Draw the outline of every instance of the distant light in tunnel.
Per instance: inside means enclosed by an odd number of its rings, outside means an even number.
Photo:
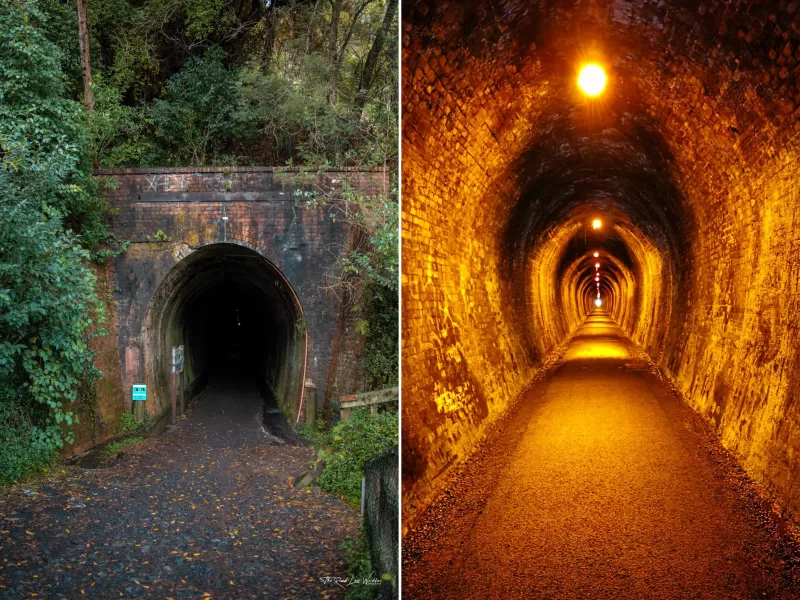
[[[595,268],[598,269],[599,269],[600,265],[600,263],[595,263]]]
[[[597,252],[596,252],[592,255],[596,258],[599,257],[599,253]]]
[[[596,219],[592,221],[592,225],[593,229],[600,229],[602,226],[602,222],[600,219]]]
[[[603,69],[598,64],[588,64],[582,68],[578,80],[578,85],[585,94],[591,97],[596,97],[603,91],[606,85],[607,79]]]
[[[596,307],[600,307],[602,304],[602,302],[600,298],[598,297],[594,302]]]

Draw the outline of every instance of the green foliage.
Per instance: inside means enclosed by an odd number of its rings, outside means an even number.
[[[249,131],[257,132],[262,143],[267,141],[272,163],[288,157],[298,164],[313,165],[344,165],[379,166],[396,154],[396,112],[377,109],[372,105],[364,112],[354,112],[348,103],[328,104],[328,77],[322,57],[311,55],[303,58],[298,67],[298,80],[289,79],[277,73],[246,69],[241,86],[241,108],[236,115]]]
[[[323,418],[319,417],[313,424],[305,423],[301,426],[300,432],[302,437],[311,445],[317,447],[323,446],[327,440],[327,432],[326,423]]]
[[[125,432],[133,432],[139,429],[139,425],[136,421],[134,416],[132,412],[127,411],[120,415],[120,422],[121,430]]]
[[[98,191],[98,182],[92,178],[83,110],[80,104],[66,97],[60,63],[61,54],[57,46],[44,37],[42,30],[37,25],[44,19],[34,4],[11,2],[7,10],[0,12],[0,43],[6,50],[0,57],[0,145],[4,153],[3,165],[6,172],[15,174],[18,179],[33,179],[32,172],[43,173],[43,168],[55,168],[55,172],[46,176],[41,182],[26,181],[27,193],[47,200],[35,208],[53,211],[64,221],[64,225],[79,233],[81,244],[92,251],[111,241],[102,219],[106,206]]]
[[[156,135],[162,139],[179,164],[204,165],[208,163],[231,162],[231,158],[223,154],[224,149],[229,147],[234,137],[243,137],[246,132],[240,121],[233,117],[238,104],[238,73],[226,68],[223,61],[226,55],[217,47],[209,49],[202,57],[191,58],[183,69],[167,82],[165,98],[156,100],[151,110],[151,116],[156,128]]]
[[[107,456],[112,456],[127,447],[138,443],[144,440],[146,438],[139,436],[135,436],[113,441],[106,446],[104,453]]]
[[[347,540],[340,545],[346,556],[348,573],[348,581],[362,581],[366,579],[374,579],[377,575],[373,572],[368,537],[365,529],[362,525],[359,537],[355,540]],[[345,596],[346,600],[378,600],[380,587],[376,585],[359,584],[348,585]]]
[[[376,284],[366,286],[365,295],[365,313],[369,315],[370,325],[365,336],[365,356],[363,365],[368,389],[379,389],[398,384],[399,357],[399,307],[397,290],[389,287]]]
[[[0,382],[0,439],[3,445],[0,455],[0,483],[11,483],[47,468],[54,463],[56,453],[46,432],[31,423],[38,418],[32,411],[43,412],[40,407],[24,403],[24,395],[16,393],[6,382]]]
[[[106,84],[104,77],[95,77],[93,85],[95,100],[95,110],[88,114],[87,125],[88,135],[92,145],[91,150],[99,165],[110,168],[125,167],[142,164],[170,164],[170,158],[167,149],[158,144],[152,133],[154,126],[151,115],[142,108],[125,105],[120,88]]]
[[[348,188],[343,195],[341,201],[352,204],[357,209],[350,212],[352,221],[368,235],[369,244],[352,248],[341,261],[344,274],[358,276],[367,286],[375,286],[394,291],[398,290],[399,252],[399,204],[397,200],[397,190],[393,189],[388,196],[363,196]]]
[[[186,35],[192,39],[201,40],[212,36],[221,29],[235,25],[235,19],[233,14],[225,10],[227,4],[222,0],[189,0],[186,4]]]
[[[328,3],[304,1],[236,2],[229,0],[93,0],[90,9],[91,52],[96,110],[88,116],[89,145],[97,166],[112,167],[230,164],[382,165],[396,161],[398,113],[396,28],[391,26],[365,97],[356,96],[369,51],[381,28],[387,1],[337,0]],[[60,50],[53,55],[63,75],[61,79],[66,97],[80,101],[82,90],[75,6],[61,0],[38,0],[38,7],[51,18],[41,21],[41,33]],[[339,14],[338,27],[334,27],[334,7]],[[335,40],[336,56],[331,56],[331,40]]]
[[[326,433],[318,433],[316,440],[321,447],[317,459],[325,463],[325,468],[316,483],[324,490],[338,494],[354,506],[359,506],[361,495],[361,481],[364,475],[364,466],[369,460],[398,443],[398,413],[384,412],[371,415],[368,409],[355,409],[352,414],[350,420],[338,423],[333,429]]]
[[[91,336],[103,333],[98,327],[105,315],[95,292],[95,276],[86,263],[108,239],[103,223],[104,205],[97,194],[97,184],[91,176],[82,106],[65,97],[59,48],[44,37],[43,18],[34,3],[10,2],[0,12],[0,44],[5,50],[0,56],[0,266],[0,391],[6,407],[15,406],[21,417],[8,425],[7,436],[20,444],[8,443],[6,477],[17,477],[43,466],[64,443],[73,441],[69,427],[78,420],[71,406],[81,399],[81,394],[94,389],[91,384],[98,375],[88,343]]]
[[[172,238],[166,234],[163,230],[159,229],[152,237],[150,235],[146,235],[146,239],[153,242],[160,243],[164,243],[172,241]]]

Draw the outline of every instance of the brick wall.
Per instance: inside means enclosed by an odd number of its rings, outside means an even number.
[[[152,393],[147,405],[151,415],[161,413],[169,407],[168,395],[149,372],[154,353],[164,354],[164,348],[148,348],[148,314],[158,290],[161,302],[169,302],[169,285],[182,286],[195,274],[180,275],[180,269],[201,249],[220,244],[251,250],[265,259],[275,283],[287,298],[295,294],[302,309],[302,322],[291,327],[307,329],[309,342],[306,375],[324,392],[325,383],[347,389],[348,383],[328,380],[328,368],[337,349],[333,347],[340,316],[339,298],[325,289],[337,277],[336,260],[344,250],[348,235],[348,225],[330,218],[330,206],[307,207],[295,195],[296,190],[339,190],[345,181],[364,195],[376,193],[389,183],[383,172],[341,169],[302,175],[297,170],[263,167],[235,168],[125,169],[96,171],[96,175],[116,180],[106,196],[113,210],[110,220],[110,231],[131,242],[130,248],[113,262],[116,337],[120,366],[115,372],[129,406],[132,383],[147,382]],[[360,356],[352,355],[338,360],[340,371],[360,367]],[[168,358],[161,357],[161,370]]]
[[[409,2],[404,6],[403,69],[403,436],[404,522],[411,525],[445,483],[451,468],[469,455],[488,428],[512,403],[551,350],[576,325],[585,309],[578,254],[572,250],[593,215],[601,214],[608,222],[599,243],[626,251],[609,262],[608,298],[613,298],[615,314],[665,371],[692,407],[708,418],[748,472],[794,517],[800,516],[800,444],[798,317],[798,141],[800,105],[800,17],[796,3],[685,2],[488,2]],[[610,85],[600,101],[587,101],[573,85],[581,62],[596,59],[608,68]]]
[[[340,303],[339,316],[333,343],[333,354],[329,369],[323,404],[323,417],[329,419],[330,410],[339,400],[340,396],[351,394],[355,392],[366,391],[366,380],[363,364],[366,338],[358,330],[358,322],[364,318],[364,311],[349,291],[341,290],[339,294]],[[356,248],[363,247],[366,242],[363,232],[353,228],[347,242],[348,247]]]
[[[108,335],[93,337],[88,344],[95,353],[95,365],[103,372],[96,384],[96,395],[97,403],[93,407],[96,411],[88,410],[89,405],[80,404],[74,410],[79,418],[79,423],[73,425],[74,443],[63,448],[62,453],[65,457],[78,454],[95,444],[109,439],[119,431],[119,417],[126,408],[125,396],[120,375],[120,358],[117,337],[118,322],[113,298],[114,280],[113,264],[110,262],[102,266],[93,266],[97,281],[96,290],[105,310],[104,321],[98,322],[97,327],[105,330]]]

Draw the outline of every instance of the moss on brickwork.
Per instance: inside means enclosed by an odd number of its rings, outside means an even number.
[[[323,398],[325,384],[338,385],[338,381],[328,377],[328,367],[341,351],[340,366],[363,359],[363,350],[351,360],[347,349],[333,343],[340,316],[340,298],[324,290],[338,275],[337,259],[346,246],[349,233],[346,224],[332,221],[323,207],[307,208],[298,205],[293,191],[304,186],[293,182],[296,169],[257,167],[98,170],[96,174],[116,179],[117,185],[106,194],[113,209],[108,228],[131,242],[129,249],[114,262],[119,329],[113,341],[118,344],[121,366],[117,375],[129,403],[132,383],[148,384],[147,412],[156,419],[171,408],[170,346],[183,343],[186,347],[186,387],[189,397],[203,388],[209,367],[200,327],[188,327],[204,322],[203,305],[215,293],[236,287],[251,306],[260,305],[261,325],[271,325],[258,334],[274,346],[259,369],[259,385],[265,394],[272,394],[292,425],[296,422],[304,375],[320,387],[319,398]],[[309,173],[305,185],[334,192],[347,185],[367,196],[387,187],[390,176],[383,170],[323,169]],[[160,241],[152,241],[155,232],[161,232]],[[260,293],[261,303],[252,301]]]

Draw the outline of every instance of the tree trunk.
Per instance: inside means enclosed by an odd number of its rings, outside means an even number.
[[[355,106],[360,111],[366,102],[370,90],[372,86],[378,58],[388,36],[398,7],[398,0],[388,0],[386,11],[382,24],[377,33],[369,52],[362,71],[355,99]]]
[[[92,73],[90,53],[89,21],[88,16],[88,0],[76,0],[77,8],[79,45],[83,79],[84,97],[84,102],[86,109],[90,111],[94,110],[95,104],[92,89]]]
[[[330,73],[329,79],[328,102],[329,105],[335,105],[337,100],[338,70],[339,63],[337,50],[338,46],[338,34],[342,3],[342,0],[330,0],[332,9],[329,38],[329,51]]]
[[[264,45],[262,51],[262,63],[265,72],[269,71],[272,61],[276,39],[277,31],[277,18],[275,14],[274,4],[271,5],[265,9],[263,19],[265,30],[265,34]]]
[[[314,9],[311,17],[309,22],[306,40],[305,54],[309,54],[310,52],[311,39],[313,30],[313,27],[316,15],[320,0],[314,0]]]

